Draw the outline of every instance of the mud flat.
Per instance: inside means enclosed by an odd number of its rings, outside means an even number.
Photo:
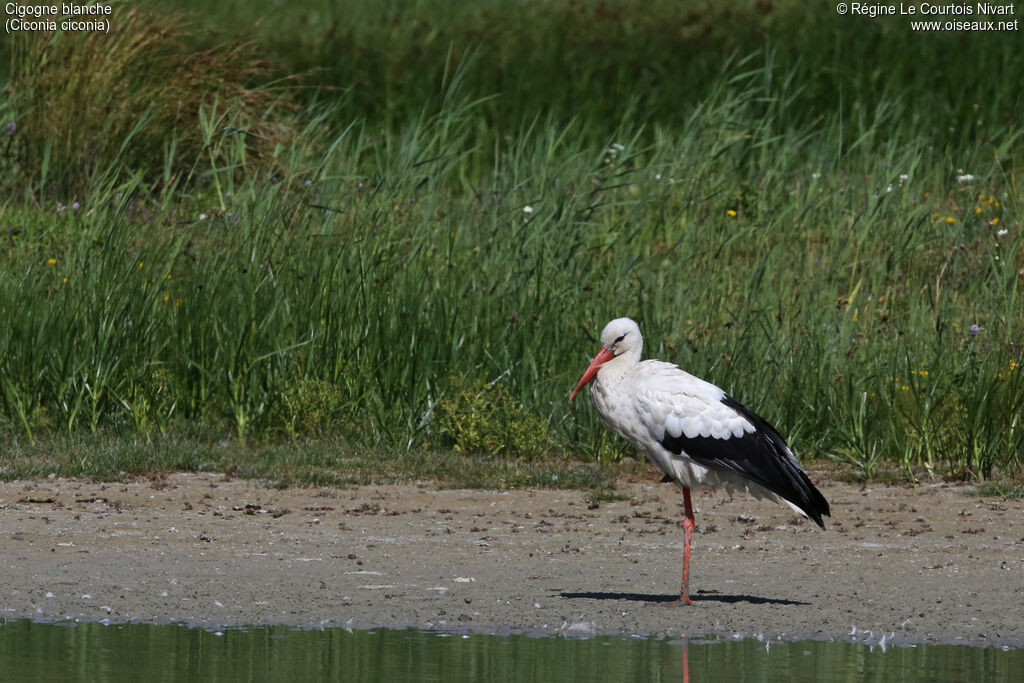
[[[175,474],[155,482],[105,483],[68,479],[0,482],[0,619],[185,622],[206,627],[287,623],[305,627],[418,627],[488,632],[619,633],[675,637],[833,638],[869,642],[953,642],[1022,645],[1024,635],[1024,501],[980,498],[969,487],[942,485],[904,487],[822,484],[834,514],[825,532],[776,504],[695,491],[697,522],[691,580],[694,607],[671,605],[679,587],[682,541],[680,496],[667,484],[624,483],[619,490],[629,499],[591,504],[583,492],[547,490],[500,492],[437,489],[413,485],[279,490],[214,474]]]

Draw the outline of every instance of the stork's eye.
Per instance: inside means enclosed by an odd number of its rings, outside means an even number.
[[[613,344],[617,344],[623,340],[626,335],[627,334],[624,334],[617,337],[613,343]]]

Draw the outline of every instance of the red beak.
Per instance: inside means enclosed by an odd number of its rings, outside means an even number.
[[[602,348],[589,365],[570,396],[571,401],[581,388],[595,377],[601,366],[615,356],[613,351],[606,348]]]

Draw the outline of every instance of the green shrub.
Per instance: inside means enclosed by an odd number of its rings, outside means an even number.
[[[156,427],[161,434],[166,434],[167,428],[177,408],[176,398],[178,389],[175,385],[176,378],[172,372],[164,366],[155,365],[146,368],[141,377],[129,383],[125,395],[119,397],[119,402],[129,416],[136,431],[151,437],[152,427]]]
[[[343,398],[341,390],[335,385],[321,379],[310,379],[304,378],[287,384],[281,393],[279,403],[270,417],[274,427],[281,428],[291,437],[324,431],[336,422],[341,411]]]
[[[549,451],[548,424],[539,417],[524,410],[517,400],[502,386],[496,382],[470,381],[463,376],[451,378],[453,391],[452,396],[441,401],[440,434],[448,447],[467,454],[508,454],[530,456],[537,456]]]

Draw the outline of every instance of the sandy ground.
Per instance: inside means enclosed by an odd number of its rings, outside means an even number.
[[[1024,645],[1024,500],[979,499],[969,488],[943,485],[910,488],[827,484],[821,487],[832,506],[833,520],[824,532],[778,505],[708,492],[694,492],[697,520],[691,582],[695,606],[670,605],[679,587],[682,541],[680,497],[669,484],[627,483],[619,488],[631,499],[590,505],[580,491],[437,491],[419,486],[374,486],[344,490],[296,489],[280,491],[219,475],[175,474],[162,481],[111,484],[59,479],[0,483],[0,619],[74,619],[154,622],[181,621],[205,627],[260,624],[362,628],[376,626],[585,634],[608,633],[701,637],[836,638],[874,643],[951,642]]]

